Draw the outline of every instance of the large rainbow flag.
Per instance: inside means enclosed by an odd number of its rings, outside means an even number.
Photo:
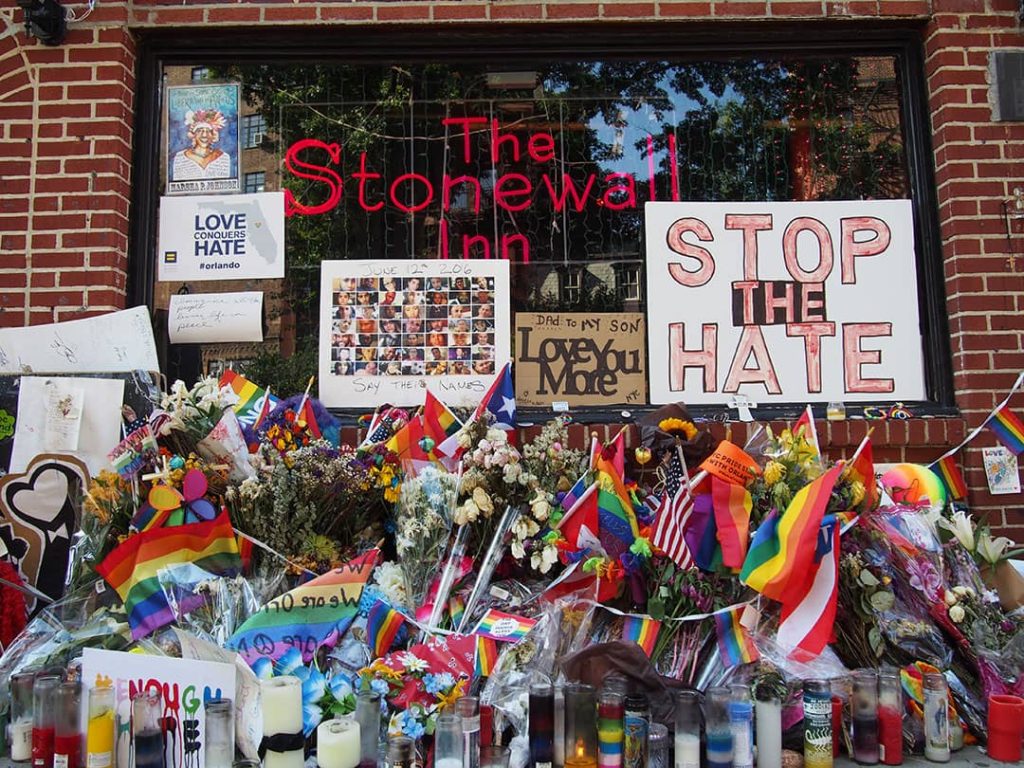
[[[237,574],[241,567],[238,547],[231,521],[226,511],[209,521],[166,528],[155,528],[130,536],[110,553],[97,568],[98,572],[123,600],[133,639],[139,639],[175,621],[175,613],[168,603],[158,576],[162,569],[189,564],[215,575],[227,576]]]
[[[740,575],[741,581],[768,598],[783,602],[788,588],[796,584],[803,585],[813,572],[812,566],[817,548],[818,534],[831,493],[843,468],[843,464],[838,464],[799,491],[781,516],[768,516],[756,531]]]
[[[292,647],[298,647],[302,653],[304,662],[308,662],[321,645],[333,643],[342,632],[346,630],[357,614],[363,587],[371,574],[379,556],[379,549],[371,549],[345,565],[320,576],[274,599],[246,621],[229,640],[227,646],[237,651],[251,665],[262,656],[274,661]]]

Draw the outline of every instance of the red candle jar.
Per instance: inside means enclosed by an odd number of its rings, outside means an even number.
[[[1022,738],[1024,738],[1024,698],[1008,695],[994,695],[989,697],[988,724],[988,754],[992,759],[1007,762],[1019,762],[1022,757]]]
[[[884,669],[879,671],[879,761],[885,765],[901,765],[903,761],[903,736],[902,731],[903,711],[902,690],[899,672],[893,669]]]
[[[843,699],[838,696],[834,695],[831,697],[832,713],[832,732],[833,756],[836,757],[840,755],[841,736],[843,725]]]

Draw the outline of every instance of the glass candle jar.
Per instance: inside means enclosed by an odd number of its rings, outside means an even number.
[[[227,698],[216,698],[205,702],[204,759],[204,768],[229,768],[233,765],[235,740],[234,727],[234,711],[232,699]]]
[[[529,711],[528,716],[530,763],[533,768],[552,768],[553,762],[554,714],[554,697],[552,685],[546,680],[532,682],[529,687]]]
[[[674,743],[675,757],[674,764],[675,768],[700,768],[701,754],[701,724],[700,697],[698,692],[693,690],[685,690],[677,693],[675,700],[675,724]]]
[[[403,736],[398,736],[388,739],[386,763],[387,768],[413,768],[415,760],[415,742],[411,738]]]
[[[903,710],[902,686],[898,671],[893,669],[884,669],[879,672],[878,679],[879,694],[878,701],[879,761],[886,765],[901,765],[903,761],[903,737],[902,730]]]
[[[566,752],[566,742],[565,723],[566,715],[565,684],[563,680],[559,678],[554,686],[553,735],[553,752],[555,768],[563,768],[565,764]]]
[[[463,768],[463,737],[462,718],[456,714],[442,714],[437,717],[435,728],[435,745],[434,764],[435,768]]]
[[[623,764],[624,768],[647,768],[648,758],[647,752],[650,721],[650,713],[649,702],[646,695],[642,694],[627,695],[624,702],[624,721]]]
[[[669,735],[667,726],[656,722],[651,722],[648,737],[648,768],[669,768]]]
[[[853,686],[851,703],[853,730],[853,756],[856,762],[866,765],[873,765],[879,762],[878,713],[878,676],[876,671],[871,669],[858,669],[853,674]]]
[[[81,699],[81,683],[77,682],[64,682],[57,690],[54,750],[54,768],[79,768],[81,744],[81,737],[79,720]]]
[[[132,743],[134,755],[134,768],[163,768],[165,762],[163,733],[160,720],[163,708],[163,698],[160,692],[152,689],[139,691],[132,699]]]
[[[705,715],[706,729],[706,763],[709,768],[732,768],[733,745],[731,725],[729,715],[730,692],[728,688],[722,687],[713,687],[708,690],[705,699],[706,711]]]
[[[565,707],[565,768],[596,768],[598,755],[595,690],[592,686],[583,684],[570,684],[564,687]]]
[[[731,685],[730,690],[729,716],[733,745],[733,768],[753,768],[753,707],[748,686],[744,685]]]
[[[624,695],[616,690],[608,690],[604,688],[601,693],[598,702],[598,761],[600,768],[620,768],[622,764],[624,706]]]
[[[759,691],[754,703],[755,713],[755,728],[757,751],[757,762],[758,768],[773,768],[782,764],[782,700],[770,691]]]
[[[932,762],[948,762],[950,758],[950,750],[948,704],[948,690],[945,678],[939,673],[924,674],[923,684],[924,692],[924,719],[925,757]]]
[[[53,768],[55,733],[57,691],[61,683],[60,677],[56,675],[45,674],[35,677],[33,690],[32,768]]]
[[[115,723],[114,689],[110,686],[102,686],[89,689],[88,716],[86,738],[86,768],[112,768],[114,763]]]
[[[464,768],[479,768],[480,754],[480,705],[479,698],[475,696],[464,696],[456,701],[456,713],[461,719],[462,732],[463,736],[462,744],[463,748],[462,757]]]
[[[355,713],[355,718],[360,728],[360,768],[377,768],[379,751],[381,711],[380,696],[377,692],[365,691],[358,694]]]
[[[10,683],[11,691],[10,732],[10,755],[13,762],[29,762],[32,757],[33,703],[33,692],[35,673],[29,672],[22,672],[12,676]]]
[[[832,768],[833,760],[832,694],[828,682],[821,680],[806,680],[804,684],[803,696],[805,733],[804,744],[804,752],[805,768]]]

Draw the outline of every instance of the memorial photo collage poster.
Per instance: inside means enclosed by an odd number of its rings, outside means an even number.
[[[428,387],[442,400],[453,405],[474,405],[510,355],[509,311],[509,262],[494,260],[392,261],[331,261],[322,263],[320,365],[321,398],[329,406],[419,405],[423,402],[422,388]]]

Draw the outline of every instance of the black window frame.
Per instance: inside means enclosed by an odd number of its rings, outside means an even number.
[[[264,115],[260,113],[254,113],[242,116],[241,135],[242,138],[241,143],[242,149],[250,149],[259,148],[267,131],[267,127]],[[261,137],[260,141],[252,141],[253,137],[257,135]],[[261,128],[258,131],[253,128],[254,123]]]
[[[917,247],[916,265],[927,400],[906,404],[915,415],[956,416],[939,218],[923,56],[923,21],[814,21],[803,22],[623,23],[433,26],[378,25],[346,28],[343,36],[334,29],[303,29],[189,30],[188,34],[162,29],[141,31],[138,47],[132,204],[127,291],[129,303],[153,305],[159,188],[160,123],[163,69],[168,66],[229,65],[272,61],[284,64],[331,60],[350,64],[390,64],[397,58],[414,61],[514,62],[517,57],[546,57],[574,60],[593,58],[706,60],[755,55],[821,55],[894,56],[900,81],[903,133]],[[622,421],[624,411],[618,406],[574,409],[577,420],[586,423]],[[805,406],[797,403],[754,409],[758,419],[795,417]],[[715,418],[731,412],[724,405],[691,407],[696,416]],[[549,409],[523,409],[522,421],[543,420]],[[658,406],[630,406],[633,418]]]
[[[265,191],[266,179],[266,172],[262,170],[247,173],[243,173],[242,183],[243,193],[253,193]],[[249,179],[257,176],[262,177],[259,184],[253,186],[259,186],[259,189],[249,189]]]

